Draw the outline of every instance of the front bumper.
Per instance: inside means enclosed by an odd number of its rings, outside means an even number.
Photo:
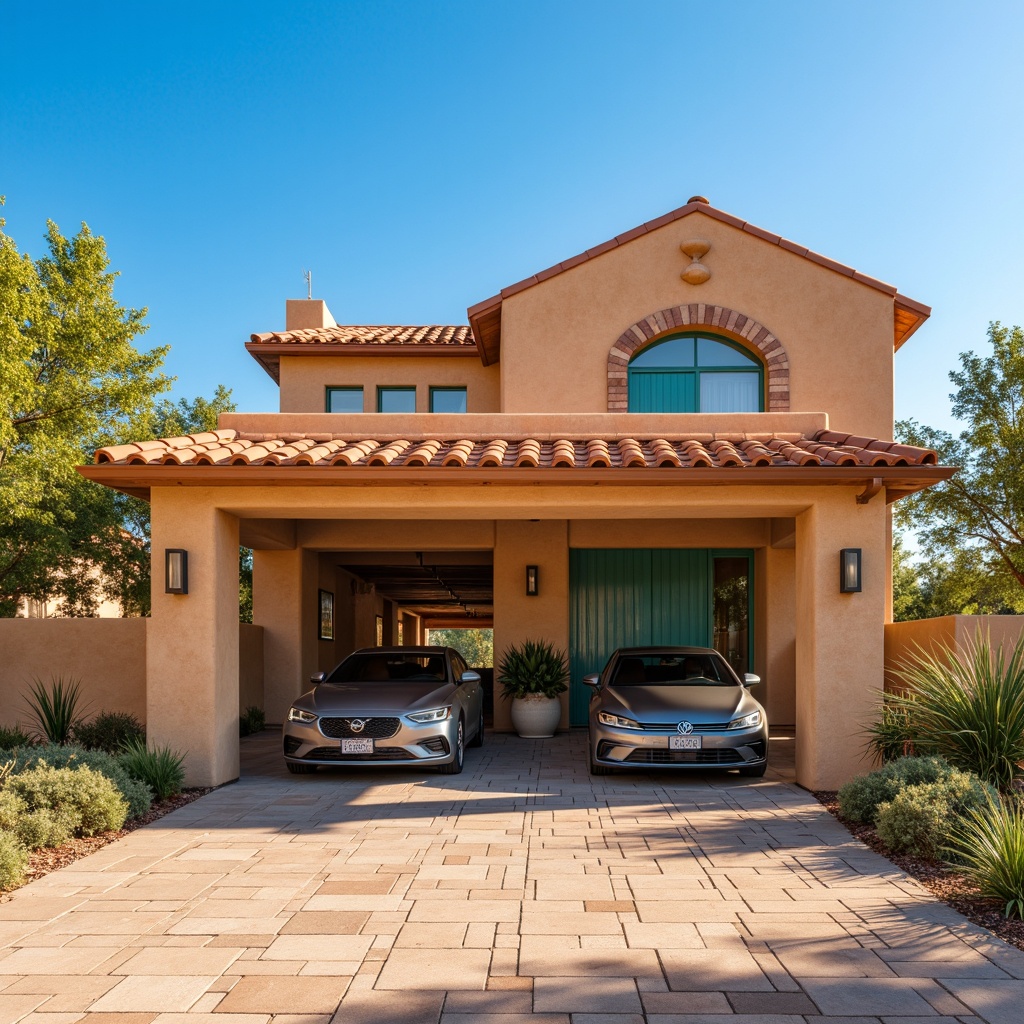
[[[282,751],[286,762],[317,765],[349,765],[382,764],[434,766],[448,764],[455,758],[458,717],[454,715],[443,722],[415,723],[403,716],[392,713],[368,714],[323,716],[310,723],[287,721],[282,730]],[[344,749],[346,740],[371,740],[373,750],[369,752],[354,753]],[[356,717],[368,723],[358,734],[343,724]]]
[[[592,720],[590,724],[590,756],[595,763],[615,767],[702,769],[756,767],[766,763],[768,751],[768,731],[764,725],[749,729],[702,731],[699,725],[695,725],[692,736],[699,738],[701,748],[694,750],[675,750],[670,748],[670,737],[679,734],[674,730],[629,730],[610,727]]]

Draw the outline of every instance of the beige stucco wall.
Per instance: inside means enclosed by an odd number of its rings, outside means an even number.
[[[688,303],[720,304],[766,325],[782,342],[790,361],[791,409],[826,411],[837,429],[879,437],[891,436],[893,416],[893,299],[888,295],[698,212],[651,232],[506,299],[502,303],[501,374],[502,410],[508,412],[600,411],[607,408],[607,355],[622,331],[657,310]],[[712,272],[708,283],[690,286],[679,278],[689,261],[679,250],[680,242],[697,237],[712,242],[704,263]]]
[[[323,413],[326,407],[326,388],[330,386],[363,386],[364,412],[377,413],[377,386],[417,386],[417,412],[429,412],[429,387],[467,387],[467,412],[480,413],[499,411],[499,366],[484,367],[477,356],[418,356],[381,354],[374,356],[282,356],[280,360],[280,409],[281,413],[298,412]]]
[[[262,626],[246,623],[239,623],[239,712],[252,705],[264,709],[264,631]]]

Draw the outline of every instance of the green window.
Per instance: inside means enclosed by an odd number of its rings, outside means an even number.
[[[363,412],[363,389],[360,385],[353,387],[327,387],[326,392],[326,411],[332,413],[346,413]]]
[[[628,368],[628,407],[630,412],[758,412],[764,409],[764,380],[762,364],[747,351],[725,340],[707,335],[677,334],[656,342],[641,350],[631,361]]]
[[[383,413],[412,413],[416,411],[416,387],[386,387],[380,386],[377,390],[377,411]]]
[[[430,411],[434,413],[467,413],[467,389],[463,387],[430,387]]]

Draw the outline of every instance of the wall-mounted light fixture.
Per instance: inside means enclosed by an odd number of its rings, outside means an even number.
[[[862,576],[861,549],[855,548],[848,548],[840,550],[840,593],[857,593],[862,591]]]
[[[539,573],[538,566],[529,564],[526,568],[526,596],[538,596],[539,592]]]
[[[165,549],[165,593],[174,594],[188,594],[188,552],[183,549]]]

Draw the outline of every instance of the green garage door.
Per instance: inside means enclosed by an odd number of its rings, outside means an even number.
[[[618,647],[665,644],[715,647],[740,675],[751,670],[753,649],[752,612],[752,581],[753,552],[746,550],[614,549],[591,550],[570,550],[570,717],[572,725],[586,725],[591,690],[582,684],[583,675],[601,671],[611,653]]]

